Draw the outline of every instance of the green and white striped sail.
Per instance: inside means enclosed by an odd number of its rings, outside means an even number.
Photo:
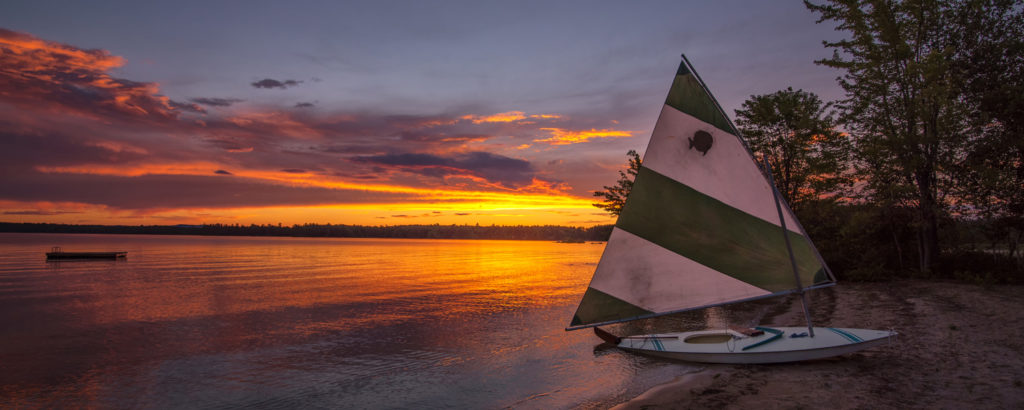
[[[789,293],[797,288],[771,186],[726,116],[684,59],[676,75],[627,201],[618,219],[590,284],[572,320],[570,328],[586,327]],[[788,207],[782,204],[787,228],[802,285],[806,287],[818,287],[833,283],[832,276]]]

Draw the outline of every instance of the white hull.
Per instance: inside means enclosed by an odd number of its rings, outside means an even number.
[[[885,344],[896,337],[896,332],[875,330],[815,327],[815,337],[790,337],[795,334],[807,333],[807,327],[772,327],[762,335],[749,337],[730,330],[712,330],[623,337],[617,347],[649,355],[694,362],[740,364],[776,363],[820,359],[846,354]],[[716,337],[728,340],[715,341]]]

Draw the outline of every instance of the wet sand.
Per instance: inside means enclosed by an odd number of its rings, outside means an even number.
[[[837,358],[798,363],[766,365],[706,365],[701,371],[681,376],[674,381],[654,388],[628,402],[618,405],[617,409],[784,408],[877,409],[882,408],[1024,408],[1024,286],[1000,286],[986,287],[963,283],[909,280],[887,283],[845,283],[831,289],[809,293],[813,311],[816,299],[835,298],[827,312],[814,311],[814,323],[824,326],[881,329],[894,328],[900,335],[893,344]],[[804,323],[799,303],[793,303],[786,312],[765,320],[765,325],[796,326]]]

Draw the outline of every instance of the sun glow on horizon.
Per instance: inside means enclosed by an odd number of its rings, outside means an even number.
[[[227,166],[207,161],[151,164],[130,167],[107,165],[64,167],[36,167],[39,172],[61,174],[87,174],[129,178],[167,175],[212,178],[243,178],[262,184],[336,190],[341,194],[354,191],[399,195],[395,201],[383,201],[290,205],[159,208],[129,210],[100,205],[77,203],[31,203],[6,201],[0,220],[19,222],[46,222],[80,224],[200,224],[206,223],[283,224],[327,223],[369,225],[444,224],[553,225],[589,226],[615,222],[592,206],[592,199],[571,195],[550,184],[540,181],[518,189],[492,190],[422,187],[354,182],[318,174],[260,170],[231,170],[229,175],[216,175]]]
[[[302,186],[344,190],[351,190],[415,195],[414,200],[435,200],[464,201],[469,200],[526,203],[534,203],[552,206],[577,206],[590,201],[556,191],[548,184],[535,183],[520,190],[492,191],[431,188],[424,188],[396,185],[357,183],[310,173],[295,173],[283,171],[248,170],[233,170],[223,178],[240,177],[293,186]],[[150,175],[183,175],[208,177],[227,167],[210,162],[200,162],[149,164],[127,168],[117,166],[97,165],[62,167],[37,167],[38,171],[46,173],[85,174],[125,177],[136,177]]]
[[[387,225],[431,224],[453,225],[543,225],[588,226],[614,223],[614,218],[600,212],[590,205],[557,207],[525,203],[476,202],[454,203],[407,203],[331,204],[300,206],[283,206],[179,209],[123,210],[93,204],[0,201],[0,206],[7,210],[0,213],[0,222],[120,225],[228,224],[282,224],[287,226],[308,224]]]

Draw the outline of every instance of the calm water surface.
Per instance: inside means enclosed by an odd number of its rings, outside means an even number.
[[[338,239],[24,234],[0,234],[0,406],[79,406],[167,408],[538,408],[603,407],[624,401],[653,386],[692,370],[692,366],[597,348],[599,340],[589,331],[564,332],[598,260],[604,245],[517,241]],[[44,254],[52,246],[62,246],[65,251],[128,251],[128,260],[46,262]]]

